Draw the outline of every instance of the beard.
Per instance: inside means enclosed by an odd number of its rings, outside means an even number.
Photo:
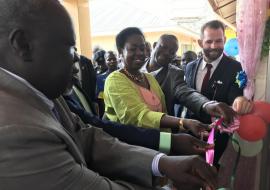
[[[223,52],[223,48],[219,48],[213,49],[207,48],[209,49],[203,49],[204,56],[206,57],[208,61],[213,61],[215,60],[221,56]]]

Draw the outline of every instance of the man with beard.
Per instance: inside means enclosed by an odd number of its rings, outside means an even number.
[[[198,42],[203,51],[203,57],[187,65],[185,75],[188,86],[195,89],[208,98],[208,99],[226,103],[231,106],[236,97],[243,95],[243,90],[237,86],[235,82],[237,73],[242,70],[241,64],[234,60],[223,54],[224,44],[226,39],[224,35],[224,26],[221,22],[217,20],[213,20],[203,25],[201,29],[201,36]],[[229,137],[225,134],[221,134],[218,133],[216,137],[215,149],[217,150],[215,156],[215,164],[218,160],[226,146]],[[199,119],[204,122],[211,123],[210,117],[203,117],[197,118],[194,114],[189,112],[187,117]]]
[[[189,86],[195,89],[205,95],[208,99],[213,100],[224,102],[231,106],[236,97],[242,95],[242,89],[239,88],[235,82],[235,78],[238,72],[242,70],[240,63],[234,60],[223,54],[224,44],[225,43],[224,28],[223,24],[220,21],[214,20],[203,25],[201,32],[201,37],[198,41],[199,45],[203,50],[203,58],[198,59],[190,64],[186,67],[186,81]],[[210,75],[208,77],[208,81],[206,81],[205,76],[209,71]]]

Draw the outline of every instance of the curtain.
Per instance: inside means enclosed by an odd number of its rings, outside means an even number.
[[[262,45],[264,34],[264,30],[267,17],[266,18],[268,6],[268,0],[237,0],[237,16],[236,20],[237,26],[237,33],[239,45],[240,63],[241,61],[242,66],[246,73],[248,78],[247,86],[244,90],[244,94],[248,99],[252,99],[254,95],[255,85],[255,78],[257,69],[260,62],[261,47]]]

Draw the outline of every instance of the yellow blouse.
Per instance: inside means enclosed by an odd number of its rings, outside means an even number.
[[[146,103],[145,103],[138,86],[125,75],[119,71],[115,71],[109,75],[105,82],[104,92],[105,112],[106,116],[112,121],[119,122],[123,124],[129,124],[147,128],[155,128],[159,129],[160,125],[160,121],[162,117],[166,112],[166,108],[165,99],[164,95],[157,81],[152,75],[145,73],[147,79],[150,85],[150,91],[154,92],[160,100],[162,105],[163,113],[161,112],[152,111]]]

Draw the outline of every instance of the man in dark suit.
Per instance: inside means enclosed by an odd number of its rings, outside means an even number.
[[[165,96],[167,110],[170,115],[174,115],[174,106],[176,103],[185,106],[191,110],[199,116],[205,113],[212,115],[220,116],[224,117],[226,122],[229,123],[232,121],[234,113],[230,107],[223,103],[214,102],[210,101],[204,96],[192,88],[188,87],[184,79],[184,72],[179,68],[171,64],[170,64],[176,55],[178,48],[178,42],[177,38],[173,35],[165,34],[160,37],[153,50],[150,58],[143,67],[141,71],[152,73],[155,77],[160,85]]]
[[[224,44],[225,43],[224,26],[220,21],[214,20],[203,25],[201,29],[201,36],[198,42],[203,51],[203,57],[187,65],[185,74],[187,83],[189,87],[193,88],[200,92],[209,99],[218,101],[223,102],[231,106],[236,97],[243,95],[243,90],[235,83],[236,79],[237,72],[241,72],[242,68],[240,63],[234,60],[223,54]],[[217,133],[215,147],[216,151],[215,158],[215,164],[217,164],[218,160],[222,154],[226,147],[228,139],[228,135],[224,134]],[[198,119],[204,122],[210,123],[211,121],[210,117],[198,117],[193,114],[189,112],[189,117]]]
[[[86,57],[82,55],[80,55],[80,59],[77,64],[78,64],[77,67],[78,67],[80,71],[79,76],[81,83],[82,88],[83,88],[87,95],[91,100],[91,101],[95,101],[96,97],[96,80],[97,82],[96,72],[94,68],[91,60]]]
[[[200,92],[209,99],[224,102],[231,106],[236,97],[242,96],[243,90],[235,83],[236,79],[237,72],[240,72],[242,69],[241,65],[238,61],[234,60],[223,54],[224,44],[225,43],[224,28],[223,24],[219,21],[215,20],[207,23],[202,27],[201,38],[198,42],[203,51],[203,58],[198,59],[191,63],[187,66],[185,75],[188,86],[195,89]],[[211,65],[210,74],[209,80],[205,88],[202,86],[204,77],[207,72],[207,66],[209,64]]]

